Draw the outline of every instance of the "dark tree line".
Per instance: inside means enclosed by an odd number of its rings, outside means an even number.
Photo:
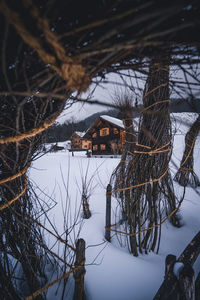
[[[85,122],[83,121],[77,123],[71,122],[70,122],[62,124],[56,123],[53,125],[46,131],[45,136],[45,142],[47,143],[62,142],[70,139],[71,135],[75,132],[73,131],[78,131],[82,132],[82,131],[86,130]]]

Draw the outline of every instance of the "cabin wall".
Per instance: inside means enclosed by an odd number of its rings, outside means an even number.
[[[72,135],[71,140],[70,138],[71,142],[71,150],[80,150],[82,146],[81,147],[82,143],[81,138],[77,135]]]
[[[79,136],[76,134],[72,135],[72,136],[70,140],[71,140],[71,150],[77,151],[80,150],[87,150],[92,148],[92,144],[90,140],[84,139]]]
[[[75,133],[71,136],[71,150],[77,151],[78,150],[87,150],[92,149],[92,155],[118,155],[122,153],[124,147],[125,141],[125,134],[123,129],[105,120],[99,119],[94,124],[91,128],[89,133],[86,134],[84,138],[82,138]]]
[[[92,132],[91,133],[92,147],[92,151],[93,155],[106,155],[115,154],[113,155],[121,154],[123,149],[122,136],[123,136],[122,131],[121,129],[105,121],[101,121],[94,127]]]
[[[81,148],[87,150],[92,148],[92,142],[88,140],[84,139],[82,139],[82,141]]]

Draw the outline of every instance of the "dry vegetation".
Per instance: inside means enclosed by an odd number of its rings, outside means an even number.
[[[122,201],[122,208],[128,219],[130,243],[133,254],[137,255],[143,248],[148,251],[159,247],[160,224],[163,213],[170,218],[173,224],[177,225],[179,221],[176,217],[177,203],[174,193],[172,180],[168,167],[171,153],[172,141],[169,113],[170,90],[181,98],[199,97],[199,17],[200,9],[198,1],[172,1],[169,6],[169,1],[127,1],[77,1],[33,1],[29,0],[11,1],[0,0],[0,37],[2,44],[0,51],[1,66],[0,81],[0,199],[0,250],[0,270],[1,274],[0,285],[4,299],[20,299],[24,297],[19,292],[16,275],[16,267],[20,265],[24,269],[22,273],[30,294],[42,286],[39,277],[44,277],[41,257],[45,250],[45,244],[40,233],[40,225],[29,221],[31,216],[35,218],[37,214],[34,210],[27,177],[27,171],[33,159],[39,153],[42,142],[42,134],[56,119],[65,107],[69,106],[75,101],[101,103],[97,100],[93,101],[81,98],[81,92],[86,90],[91,83],[106,83],[106,74],[113,72],[122,76],[125,70],[132,70],[124,75],[137,81],[146,77],[145,90],[143,94],[144,109],[141,113],[138,140],[136,145],[132,124],[132,116],[125,111],[125,126],[127,130],[127,141],[122,161],[116,172],[115,189]],[[198,130],[190,130],[194,133],[186,138],[187,149],[180,168],[192,168],[192,152]],[[182,71],[182,77],[169,77],[169,67]],[[175,178],[185,185],[188,172],[183,172]],[[36,299],[45,299],[45,295],[41,289]],[[154,228],[141,232],[144,226]],[[67,271],[59,280],[67,277]],[[197,182],[195,175],[191,173],[196,184]],[[133,111],[138,109],[130,105]]]

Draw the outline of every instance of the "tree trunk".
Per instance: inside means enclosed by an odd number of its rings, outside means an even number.
[[[170,58],[168,54],[164,56],[158,56],[150,60],[149,71],[145,87],[143,98],[143,102],[144,108],[140,119],[138,139],[131,161],[129,161],[126,172],[126,188],[130,187],[130,201],[130,206],[129,223],[132,227],[130,232],[136,233],[135,236],[136,242],[131,240],[134,238],[131,236],[130,241],[132,252],[136,256],[138,246],[141,253],[144,248],[146,253],[151,250],[159,249],[161,216],[164,212],[168,214],[175,210],[176,206],[176,200],[173,188],[173,182],[168,168],[171,155],[172,143],[171,127],[169,105],[170,105],[169,92],[169,70]],[[175,225],[180,225],[177,217],[174,213],[170,221]]]
[[[181,162],[180,167],[174,178],[180,185],[185,186],[190,185],[194,187],[200,186],[200,182],[197,176],[194,171],[193,167],[194,163],[193,153],[196,140],[200,130],[200,114],[198,117],[192,125],[185,137],[185,148]]]

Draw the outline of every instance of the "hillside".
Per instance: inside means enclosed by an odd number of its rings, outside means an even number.
[[[100,112],[95,113],[83,120],[79,122],[67,121],[62,124],[57,123],[47,130],[46,135],[45,141],[48,143],[53,142],[60,142],[68,140],[74,131],[86,131],[100,115],[107,115],[113,117],[121,118],[121,115],[117,109],[114,109],[110,110],[104,110]],[[170,111],[171,113],[192,112],[200,112],[200,100],[198,99],[188,101],[183,99],[172,99],[170,107]]]
[[[56,142],[60,142],[68,140],[74,131],[78,131],[82,132],[87,130],[97,118],[101,115],[107,115],[113,117],[117,117],[119,113],[117,109],[112,109],[114,110],[105,110],[100,112],[94,113],[94,114],[79,122],[75,122],[67,121],[63,124],[59,124],[57,123],[52,126],[47,130],[45,140],[46,143]]]
[[[53,206],[47,213],[49,220],[44,224],[50,231],[55,230],[60,237],[64,238],[66,230],[70,229],[69,244],[73,245],[78,235],[86,241],[86,265],[85,288],[87,300],[132,300],[149,300],[153,298],[164,278],[165,255],[172,254],[178,256],[199,230],[200,224],[199,211],[200,207],[199,194],[199,188],[187,187],[185,196],[179,213],[182,221],[182,228],[175,228],[168,220],[162,225],[161,244],[159,254],[151,251],[148,255],[144,253],[136,257],[128,252],[128,240],[121,234],[113,232],[111,236],[111,244],[104,239],[105,229],[106,186],[109,182],[112,172],[119,162],[119,158],[93,158],[88,159],[84,153],[76,152],[74,158],[69,151],[62,151],[55,153],[49,153],[34,162],[32,167],[30,176],[32,180],[34,190],[43,201],[45,207]],[[176,168],[180,163],[184,146],[184,134],[197,115],[177,113],[172,117],[173,127],[176,127],[172,160],[170,167],[171,174],[175,174]],[[84,177],[88,185],[89,203],[92,216],[87,220],[82,219],[81,195],[83,188]],[[50,249],[63,258],[65,253],[61,243],[44,232]],[[60,299],[63,285],[63,280],[59,285],[55,285],[48,289],[47,300]],[[112,224],[116,223],[120,214],[118,200],[113,195],[112,200]],[[198,136],[194,151],[195,164],[194,168],[196,173],[200,176],[200,164],[199,159],[200,141]],[[73,282],[73,277],[69,277],[64,299],[72,300]],[[184,189],[174,181],[176,195],[180,200]],[[52,281],[63,274],[62,268],[58,274],[55,272],[49,281]],[[194,267],[197,275],[200,267],[199,258]],[[117,227],[118,230],[124,231],[122,227]],[[74,221],[76,224],[73,228]]]

